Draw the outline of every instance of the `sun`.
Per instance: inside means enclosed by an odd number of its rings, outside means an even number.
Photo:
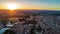
[[[6,9],[13,10],[18,9],[20,7],[16,4],[12,3],[8,3],[7,5],[6,3]]]

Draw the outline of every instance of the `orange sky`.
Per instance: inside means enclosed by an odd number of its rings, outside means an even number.
[[[22,6],[19,8],[17,9],[24,10],[34,10],[32,9],[37,10],[60,10],[60,8],[52,8],[44,7],[46,8],[42,7],[38,7],[28,6]],[[0,6],[0,9],[6,9],[6,7],[2,6]]]

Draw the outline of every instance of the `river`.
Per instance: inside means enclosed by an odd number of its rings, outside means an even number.
[[[0,30],[0,34],[2,34],[7,30],[11,28],[9,28],[3,28]]]
[[[4,32],[14,26],[9,23],[11,22],[9,22],[6,27],[1,29],[0,32],[0,34],[3,34]]]

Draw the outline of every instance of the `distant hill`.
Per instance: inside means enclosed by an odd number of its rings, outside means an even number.
[[[30,14],[41,15],[45,15],[45,16],[47,15],[50,16],[48,15],[53,16],[60,16],[60,11],[48,10],[14,10],[13,14],[12,12],[13,15],[12,16],[7,13],[11,11],[9,10],[0,10],[0,16],[5,15],[9,16],[7,17],[18,16],[26,14]]]

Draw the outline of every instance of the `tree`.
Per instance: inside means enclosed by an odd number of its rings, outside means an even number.
[[[9,29],[7,30],[2,34],[15,34],[15,32],[14,31],[10,31]]]

